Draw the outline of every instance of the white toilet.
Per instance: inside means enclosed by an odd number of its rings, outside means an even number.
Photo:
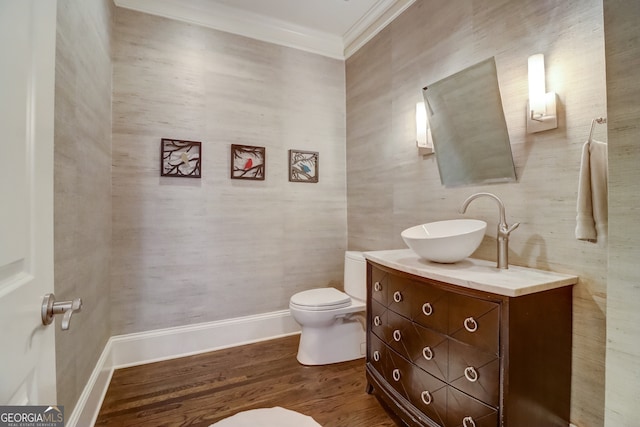
[[[333,288],[320,288],[299,292],[290,298],[290,311],[293,317],[302,327],[297,359],[302,365],[322,365],[352,360],[364,357],[366,349],[365,321],[366,297],[366,262],[361,252],[347,251],[345,255],[344,282],[345,293]]]

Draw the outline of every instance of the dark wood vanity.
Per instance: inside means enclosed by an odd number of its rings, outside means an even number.
[[[568,426],[570,405],[572,325],[572,284],[577,282],[577,277],[548,274],[540,277],[540,270],[527,270],[534,273],[524,281],[526,285],[505,289],[506,295],[473,288],[483,288],[481,284],[463,278],[482,266],[442,267],[416,259],[396,256],[402,251],[379,251],[380,257],[367,256],[367,354],[366,359],[367,391],[375,394],[409,426],[450,427],[539,427]],[[517,271],[505,272],[485,267],[501,281],[509,281],[509,277],[518,275]],[[393,260],[382,264],[370,259],[385,260],[388,252]],[[442,280],[448,274],[452,280]],[[402,268],[406,260],[409,268]],[[438,280],[423,276],[437,276]]]

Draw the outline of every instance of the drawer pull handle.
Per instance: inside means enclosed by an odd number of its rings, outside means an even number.
[[[379,351],[375,350],[377,351],[374,351],[373,356],[374,361],[378,362],[380,359],[380,355]]]
[[[397,291],[393,293],[393,298],[396,303],[398,303],[402,301],[402,294],[398,291]]]
[[[425,347],[424,346],[422,353],[424,358],[429,361],[430,360],[432,360],[434,355],[433,352],[429,346]]]
[[[393,335],[393,339],[397,342],[399,342],[401,339],[401,334],[400,330],[394,330]]]
[[[463,418],[463,427],[476,427],[476,425],[472,417],[467,417]]]
[[[379,317],[380,316],[375,316],[373,320],[373,322],[375,326],[379,326],[381,325],[381,321]]]
[[[374,284],[374,289],[375,291],[380,292],[382,290],[382,286],[381,286],[380,282],[376,281]]]
[[[464,326],[467,331],[472,333],[476,331],[478,328],[478,324],[474,318],[473,317],[469,317],[464,320]]]
[[[400,370],[398,369],[394,369],[392,372],[392,376],[393,378],[396,382],[400,380],[401,376]]]
[[[432,315],[433,311],[433,308],[429,302],[423,304],[422,309],[423,314],[427,316],[428,316]]]
[[[467,380],[471,382],[476,382],[478,379],[478,374],[474,367],[466,367],[464,371],[464,375]]]
[[[421,394],[421,399],[425,405],[430,405],[432,402],[432,397],[429,391],[423,391]]]

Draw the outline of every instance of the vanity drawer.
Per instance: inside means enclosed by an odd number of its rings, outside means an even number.
[[[446,381],[448,377],[449,341],[447,336],[414,323],[413,326],[413,332],[407,345],[408,356],[411,361],[422,369],[441,380]]]
[[[434,377],[428,373],[423,371],[420,368],[413,366],[412,377],[410,387],[407,391],[408,395],[408,400],[417,408],[434,422],[441,426],[446,427],[447,399],[447,384]]]
[[[449,292],[435,286],[419,282],[414,282],[411,293],[412,302],[411,307],[411,319],[417,323],[445,334],[448,333],[449,311],[449,303],[448,298]]]
[[[369,333],[368,340],[369,340],[368,347],[368,355],[367,360],[374,369],[381,374],[385,375],[384,374],[387,365],[386,361],[388,357],[387,352],[387,348],[383,341],[376,336]]]
[[[389,327],[388,318],[387,320],[388,311],[387,307],[375,301],[371,301],[371,313],[369,313],[370,319],[370,328],[371,332],[385,342],[390,335],[388,331]]]
[[[388,346],[407,359],[410,359],[410,347],[414,345],[415,341],[418,336],[415,330],[414,324],[408,319],[388,309],[387,316],[388,326],[384,339]]]
[[[378,302],[386,307],[388,305],[387,296],[387,291],[389,279],[389,274],[375,267],[371,267],[371,284],[370,289],[371,299]]]
[[[390,310],[407,318],[411,318],[413,298],[412,294],[415,288],[418,284],[411,280],[399,276],[391,275],[389,278],[388,291],[387,296],[388,306]]]
[[[479,401],[452,387],[448,387],[447,394],[447,427],[498,427],[498,410],[492,407],[486,405]],[[525,427],[523,426],[514,426],[517,427]]]
[[[389,349],[387,352],[386,365],[384,373],[384,378],[400,395],[409,400],[410,391],[412,386],[413,374],[413,370],[414,368],[411,363],[393,351]]]
[[[499,356],[500,308],[499,303],[450,292],[449,295],[449,322],[448,335],[458,340],[471,345],[483,351],[493,353]]]
[[[485,403],[494,407],[499,407],[500,387],[500,358],[494,354],[482,352],[473,347],[466,344],[450,340],[449,345],[449,352],[448,375],[447,382],[452,386],[468,394]]]

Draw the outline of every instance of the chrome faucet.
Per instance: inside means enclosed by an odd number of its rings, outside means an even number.
[[[499,209],[500,221],[498,225],[497,240],[497,268],[502,269],[508,269],[508,242],[510,233],[518,227],[521,223],[516,223],[509,227],[506,222],[505,208],[503,203],[499,197],[491,193],[476,193],[467,198],[460,209],[460,213],[465,213],[470,202],[480,197],[488,197],[493,199],[499,204]]]

